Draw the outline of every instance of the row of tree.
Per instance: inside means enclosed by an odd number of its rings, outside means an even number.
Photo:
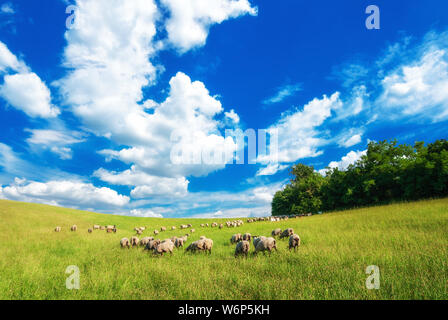
[[[423,142],[418,142],[413,146],[404,144],[399,146],[395,139],[394,141],[369,142],[366,155],[345,170],[328,168],[325,177],[315,171],[313,167],[302,164],[293,165],[290,172],[292,176],[289,184],[275,194],[272,203],[272,215],[315,213],[322,211],[337,210],[377,204],[389,203],[393,201],[405,201],[448,196],[448,140],[438,140],[427,145]]]

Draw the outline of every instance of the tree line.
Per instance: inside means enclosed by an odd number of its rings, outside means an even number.
[[[396,140],[390,141],[372,142],[368,144],[367,152],[355,163],[344,170],[336,168],[328,168],[325,175],[316,172],[313,167],[302,164],[296,164],[290,170],[291,178],[289,183],[281,190],[275,193],[272,203],[272,215],[292,215],[345,209],[380,204],[384,204],[396,201],[409,201],[430,198],[436,198],[448,196],[448,140],[442,139],[426,145],[422,142],[418,142],[413,146],[405,144],[398,145]]]

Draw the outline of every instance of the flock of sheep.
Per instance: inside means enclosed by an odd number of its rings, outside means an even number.
[[[300,245],[300,238],[291,227],[283,231],[279,227],[271,232],[271,237],[259,236],[253,236],[249,233],[242,234],[238,233],[231,236],[230,243],[236,245],[234,254],[236,258],[241,255],[247,257],[249,253],[252,241],[254,248],[253,254],[256,255],[260,252],[266,253],[266,250],[270,254],[273,250],[277,250],[277,243],[276,236],[280,239],[289,238],[289,250],[294,249],[295,252]],[[174,236],[168,239],[162,240],[151,237],[137,238],[148,228],[144,227],[137,227],[133,229],[137,234],[129,238],[122,238],[120,241],[121,248],[144,247],[144,251],[153,251],[153,255],[162,255],[166,253],[172,254],[175,248],[183,248],[191,234],[188,233],[181,237]],[[213,246],[213,240],[202,236],[198,240],[191,243],[186,247],[185,252],[203,252],[211,254]],[[228,221],[224,224],[214,222],[210,224],[204,223],[200,225],[203,228],[209,227],[222,229],[225,225],[228,228],[243,226],[244,222],[241,220]],[[291,217],[286,216],[276,217],[254,218],[247,219],[247,223],[252,223],[260,221],[276,221],[287,220]],[[117,233],[117,226],[105,226],[95,225],[87,230],[89,234],[96,230],[104,230],[108,233]],[[190,229],[190,233],[194,233],[195,229],[192,228],[192,224],[186,224],[179,227],[181,229]],[[167,227],[162,227],[153,231],[155,237],[161,232],[167,231]],[[78,226],[74,225],[69,229],[73,232],[77,232]],[[61,232],[62,228],[58,226],[55,228],[55,232]],[[177,230],[176,226],[172,226],[170,230]],[[290,216],[294,218],[299,216]]]

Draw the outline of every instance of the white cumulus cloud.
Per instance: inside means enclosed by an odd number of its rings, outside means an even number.
[[[169,11],[170,16],[166,22],[166,30],[168,34],[168,42],[176,48],[182,53],[187,51],[195,47],[203,46],[206,42],[210,27],[215,24],[219,24],[226,20],[239,17],[247,14],[252,15],[257,15],[257,8],[251,6],[249,0],[161,0],[161,2]]]

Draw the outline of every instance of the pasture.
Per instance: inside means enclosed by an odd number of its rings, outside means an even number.
[[[223,223],[229,219],[173,219],[141,218],[107,215],[49,206],[0,200],[0,299],[240,299],[448,299],[448,198],[352,210],[274,222],[257,222],[243,225],[235,228],[201,228],[200,223]],[[197,230],[189,238],[187,245],[203,235],[214,240],[213,254],[185,254],[183,249],[175,249],[173,256],[156,257],[140,248],[120,249],[120,238],[135,236],[134,227],[147,226],[142,236],[153,236],[152,231],[164,225],[168,230],[155,237],[161,239],[184,235],[189,230],[179,230],[180,225],[189,223]],[[292,228],[301,238],[301,245],[297,253],[289,252],[287,239],[277,241],[278,251],[272,254],[235,258],[233,254],[235,246],[230,244],[232,234],[249,232],[253,235],[269,235],[274,228]],[[366,277],[366,267],[370,265],[377,265],[380,270],[380,290],[366,290]],[[76,265],[80,270],[80,290],[66,290],[66,267]],[[86,231],[94,225],[117,225],[117,234],[96,230],[90,234]],[[78,232],[69,232],[73,223],[78,226]],[[53,231],[57,225],[62,227],[60,234]],[[177,230],[170,230],[170,226],[176,226]]]

